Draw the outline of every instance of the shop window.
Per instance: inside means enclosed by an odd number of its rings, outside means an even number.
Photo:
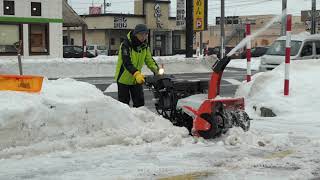
[[[68,40],[67,36],[63,36],[63,45],[68,45]]]
[[[180,35],[174,35],[173,38],[173,49],[181,49],[181,39]]]
[[[22,25],[16,24],[0,24],[0,55],[15,55],[17,54],[17,50],[15,44],[17,44],[21,39],[22,41]],[[22,50],[21,53],[22,55]]]
[[[31,2],[31,16],[41,16],[41,3],[39,2]]]
[[[4,15],[14,15],[15,13],[14,1],[8,1],[4,0],[3,3],[3,9]]]
[[[30,24],[29,27],[29,47],[30,55],[48,55],[49,53],[49,29],[48,24]]]
[[[115,45],[115,39],[113,38],[110,39],[110,44],[113,45]]]

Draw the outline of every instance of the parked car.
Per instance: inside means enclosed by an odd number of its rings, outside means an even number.
[[[217,46],[213,48],[208,48],[208,55],[210,55],[215,54],[219,59],[221,55],[220,51],[221,53],[221,46]],[[240,54],[241,55],[242,54],[238,51],[237,51],[230,57],[234,59],[235,58],[241,58]],[[230,46],[226,46],[225,49],[225,55],[226,55],[235,47]]]
[[[267,51],[269,47],[269,46],[262,47],[258,46],[259,47],[255,47],[251,49],[251,57],[260,57],[264,55]],[[246,58],[246,51],[243,51],[241,54],[241,58]]]
[[[290,51],[291,60],[299,60],[312,59],[316,59],[320,58],[320,37],[319,33],[314,35],[292,35],[291,38],[291,53]],[[273,69],[277,66],[285,61],[286,38],[286,36],[281,36],[275,41],[273,43],[268,50],[265,55],[261,57],[261,62],[259,68],[260,71],[272,70]]]
[[[267,46],[263,47],[258,47],[252,48],[251,52],[252,50],[252,57],[259,57],[264,55],[267,51],[269,47],[270,46]]]
[[[64,45],[63,48],[63,57],[66,58],[82,58],[83,56],[83,48],[80,46],[68,45]],[[95,55],[88,51],[86,53],[86,57],[91,58],[96,57]]]
[[[97,56],[100,55],[108,55],[108,51],[107,46],[103,45],[88,45],[87,48],[88,51],[93,54]]]

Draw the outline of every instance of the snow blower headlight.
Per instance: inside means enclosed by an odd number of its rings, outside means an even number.
[[[164,73],[164,69],[162,68],[160,68],[158,72],[159,75],[163,75]]]

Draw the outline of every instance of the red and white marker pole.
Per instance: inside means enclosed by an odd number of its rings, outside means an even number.
[[[292,20],[292,15],[290,14],[288,15],[287,16],[287,27],[286,34],[286,46],[285,63],[285,72],[284,89],[284,94],[285,96],[289,95],[289,72],[290,62],[291,44],[291,38]]]
[[[250,23],[246,23],[246,36],[248,39],[247,45],[246,48],[247,64],[247,73],[246,77],[248,83],[249,82],[251,81],[251,32]]]

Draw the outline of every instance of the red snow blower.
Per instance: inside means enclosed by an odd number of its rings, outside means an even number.
[[[163,75],[159,76],[147,77],[146,84],[153,91],[155,102],[155,107],[158,113],[171,121],[174,125],[186,127],[192,136],[199,136],[207,139],[214,138],[226,132],[230,128],[234,126],[239,126],[245,131],[249,130],[250,124],[250,118],[244,110],[244,98],[227,98],[217,97],[220,93],[220,84],[222,75],[225,68],[230,61],[230,57],[226,57],[216,61],[212,68],[213,72],[208,86],[208,81],[202,80],[183,80],[175,79],[174,76],[169,76]],[[205,95],[205,98],[200,100],[192,105],[185,103],[184,105],[185,100],[193,96],[199,96],[199,94]],[[202,93],[209,92],[206,94]]]
[[[220,98],[216,97],[220,94],[220,84],[222,75],[225,68],[230,61],[230,58],[226,57],[224,59],[216,61],[216,63],[212,66],[213,71],[209,85],[208,95],[208,99],[204,100],[198,109],[188,106],[183,107],[191,112],[192,112],[194,117],[193,122],[192,134],[195,136],[200,136],[206,138],[212,138],[217,136],[224,132],[233,126],[239,126],[245,131],[249,130],[250,124],[250,118],[244,110],[245,106],[243,97],[239,98]]]

